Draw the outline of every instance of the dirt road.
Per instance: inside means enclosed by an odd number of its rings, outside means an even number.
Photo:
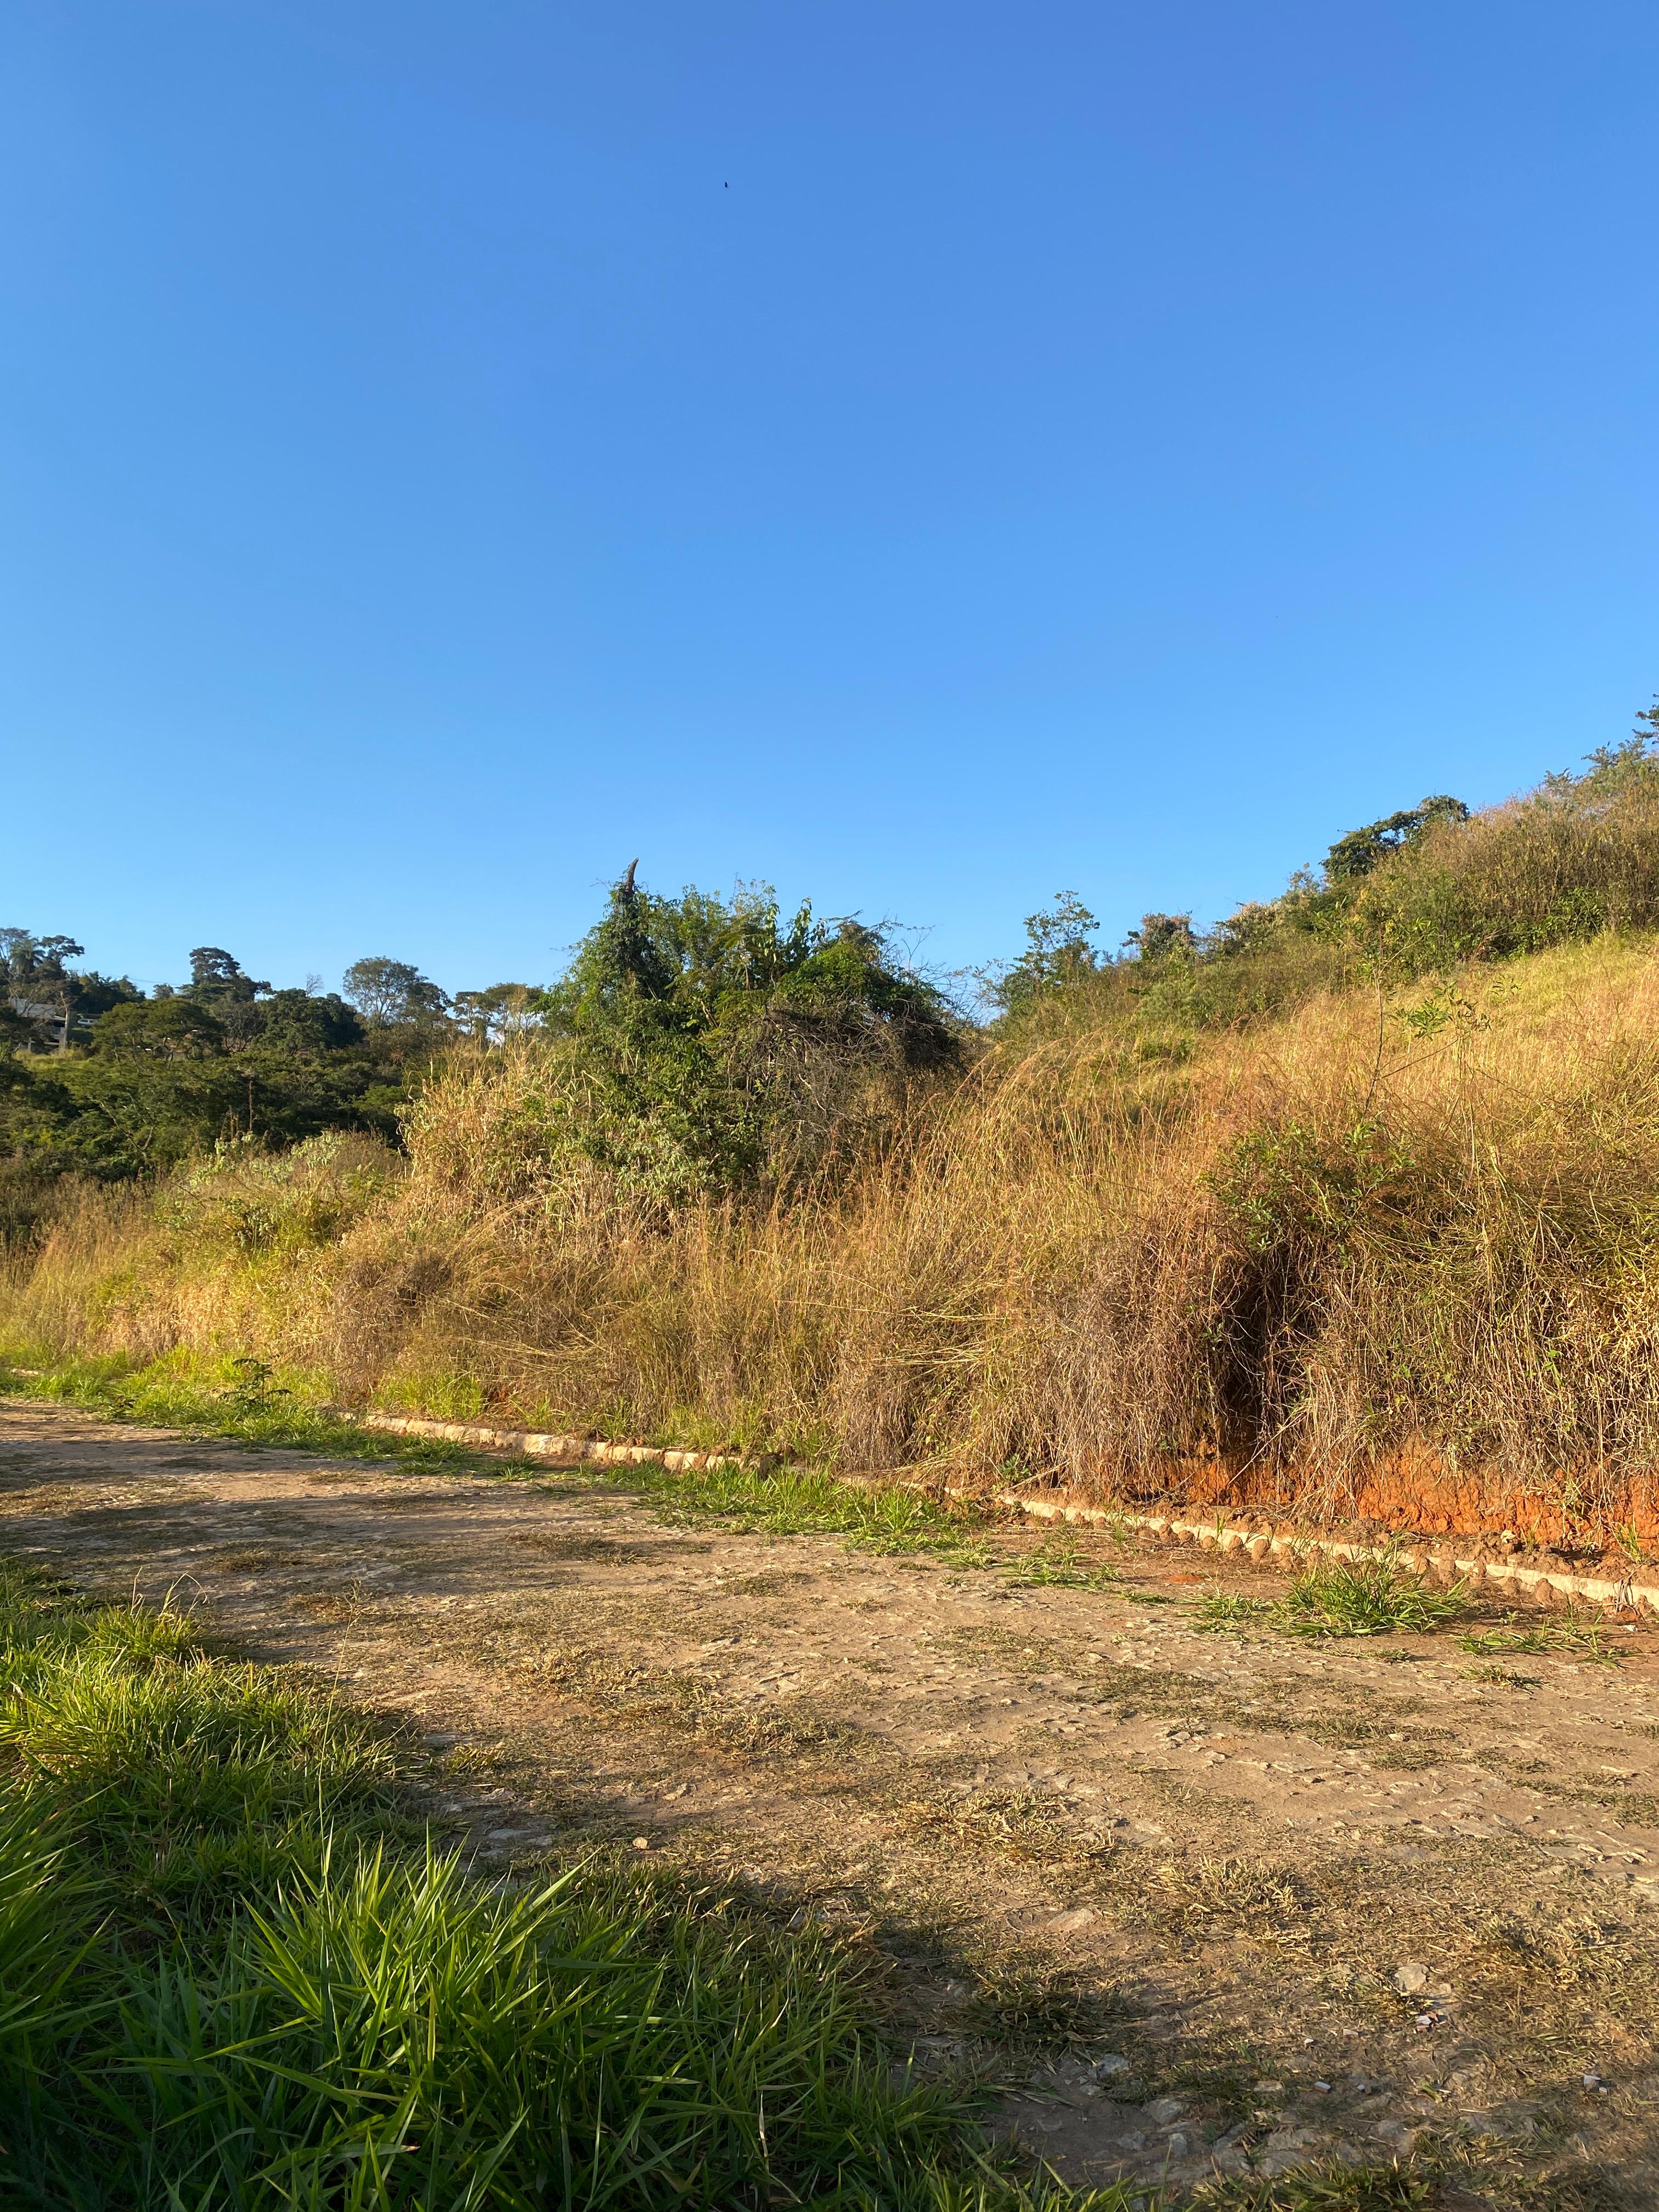
[[[106,1424],[55,1407],[0,1401],[0,1548],[94,1586],[188,1601],[252,1656],[330,1670],[354,1698],[408,1718],[440,1753],[430,1810],[481,1852],[516,1861],[604,1838],[863,1929],[885,1950],[926,2063],[991,2063],[1035,2075],[1001,2119],[1075,2180],[1274,2172],[1317,2156],[1462,2158],[1471,2178],[1551,2174],[1539,2204],[1659,2203],[1659,1638],[1631,1633],[1620,1666],[1544,1655],[1495,1665],[1460,1651],[1454,1633],[1309,1644],[1266,1630],[1201,1633],[1192,1608],[1206,1588],[1274,1589],[1246,1568],[1193,1575],[1191,1556],[1091,1547],[1116,1576],[1103,1589],[1021,1586],[1019,1534],[985,1568],[673,1521],[673,1508],[591,1474],[435,1476]]]

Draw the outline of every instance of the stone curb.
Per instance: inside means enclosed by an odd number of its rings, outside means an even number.
[[[1160,1515],[1146,1515],[1004,1491],[994,1493],[994,1503],[1037,1521],[1133,1528],[1167,1541],[1261,1562],[1277,1555],[1295,1560],[1310,1553],[1359,1561],[1396,1556],[1418,1574],[1509,1594],[1546,1606],[1571,1600],[1622,1611],[1643,1608],[1659,1613],[1659,1585],[1574,1571],[1570,1567],[1531,1567],[1513,1559],[1443,1544],[1381,1546],[1289,1530],[1229,1525],[1224,1518],[1206,1522]],[[374,1413],[349,1416],[365,1427],[573,1463],[658,1465],[672,1473],[726,1468],[763,1473],[780,1463],[774,1455],[754,1459],[686,1449],[653,1447]],[[880,1478],[852,1478],[864,1486]]]
[[[1039,1520],[1141,1529],[1175,1543],[1187,1543],[1224,1554],[1243,1554],[1257,1562],[1276,1554],[1298,1558],[1315,1552],[1333,1558],[1363,1561],[1395,1556],[1419,1574],[1514,1594],[1545,1605],[1571,1598],[1624,1611],[1644,1607],[1659,1613],[1659,1586],[1601,1575],[1576,1573],[1569,1567],[1537,1568],[1475,1550],[1461,1552],[1450,1545],[1402,1544],[1381,1546],[1280,1529],[1230,1526],[1222,1519],[1200,1522],[1042,1499],[1006,1491],[996,1494],[996,1502]]]
[[[501,1430],[484,1425],[370,1413],[347,1416],[358,1425],[374,1430],[429,1437],[532,1457],[544,1457],[568,1463],[582,1462],[627,1465],[656,1464],[675,1473],[726,1468],[763,1472],[776,1460],[749,1459],[702,1451],[606,1443],[583,1437]]]

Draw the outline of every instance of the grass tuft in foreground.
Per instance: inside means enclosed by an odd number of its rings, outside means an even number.
[[[1396,1558],[1386,1553],[1374,1559],[1320,1559],[1304,1567],[1273,1608],[1274,1625],[1292,1634],[1335,1637],[1364,1636],[1391,1632],[1425,1633],[1460,1616],[1468,1607],[1461,1584],[1444,1593],[1430,1589],[1419,1578],[1402,1569]]]
[[[894,2078],[855,1960],[824,1936],[782,1935],[763,1917],[591,1862],[532,1891],[477,1878],[398,1819],[395,1749],[366,1719],[270,1674],[214,1658],[176,1615],[99,1606],[9,1567],[0,1573],[0,2106],[7,2113],[0,2180],[20,2201],[75,2206],[570,2207],[934,2206],[943,2169],[963,2167],[963,2110],[948,2093]]]
[[[1550,1656],[1572,1657],[1596,1663],[1613,1665],[1623,1663],[1624,1652],[1607,1644],[1601,1623],[1594,1616],[1573,1605],[1558,1613],[1521,1626],[1509,1625],[1472,1632],[1459,1638],[1459,1649],[1479,1656]]]
[[[1304,1565],[1281,1599],[1262,1600],[1231,1593],[1212,1594],[1199,1601],[1194,1626],[1212,1632],[1263,1625],[1297,1636],[1353,1637],[1398,1632],[1425,1633],[1462,1616],[1468,1607],[1461,1585],[1444,1592],[1431,1589],[1401,1567],[1395,1556],[1385,1554],[1370,1560],[1319,1559]],[[1474,1640],[1465,1638],[1463,1649],[1477,1649]]]

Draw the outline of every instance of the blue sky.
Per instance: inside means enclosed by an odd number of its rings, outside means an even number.
[[[927,955],[947,968],[1017,951],[1023,915],[1062,885],[1083,894],[1115,942],[1148,906],[1212,916],[1275,888],[1346,828],[1442,789],[1486,802],[1623,733],[1659,684],[1656,605],[1656,12],[1650,5],[1447,0],[1081,0],[994,7],[974,1],[11,0],[0,28],[0,732],[6,808],[0,922],[76,933],[98,966],[164,979],[205,940],[283,983],[379,951],[415,960],[450,988],[549,976],[629,858],[654,888],[769,878],[787,898],[928,927]]]

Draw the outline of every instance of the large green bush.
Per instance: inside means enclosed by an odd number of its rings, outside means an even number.
[[[838,1140],[901,1100],[912,1082],[955,1065],[960,1052],[958,1028],[938,989],[897,963],[885,933],[848,919],[830,926],[815,921],[806,904],[786,924],[769,888],[741,889],[730,902],[690,888],[678,900],[657,896],[637,886],[632,868],[612,890],[605,915],[581,943],[567,978],[540,1001],[548,1054],[548,1123],[551,1146],[605,1170],[621,1187],[659,1201],[788,1182],[835,1155]]]

